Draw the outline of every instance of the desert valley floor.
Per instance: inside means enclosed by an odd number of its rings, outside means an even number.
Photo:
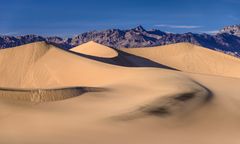
[[[240,88],[240,59],[212,50],[187,43],[180,43],[163,46],[147,48],[129,48],[115,49],[93,42],[89,42],[66,51],[44,42],[37,42],[12,48],[0,50],[0,129],[0,144],[100,144],[180,144],[240,144],[240,138]]]

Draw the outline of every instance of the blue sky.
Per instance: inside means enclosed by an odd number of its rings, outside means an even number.
[[[0,0],[0,34],[12,35],[35,34],[46,36],[53,35],[57,35],[65,37],[69,37],[84,32],[94,30],[102,30],[112,28],[128,29],[141,25],[147,29],[159,29],[164,31],[177,33],[190,32],[212,32],[217,30],[226,25],[240,24],[240,0]]]

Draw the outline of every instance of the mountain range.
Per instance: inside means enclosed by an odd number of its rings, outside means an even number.
[[[147,47],[164,45],[169,44],[182,42],[186,42],[205,47],[211,49],[219,51],[232,55],[239,57],[240,55],[240,25],[235,25],[231,26],[227,26],[223,28],[217,33],[213,34],[199,33],[192,33],[190,32],[181,34],[169,33],[158,30],[157,29],[149,30],[144,29],[141,25],[134,28],[126,30],[115,29],[111,29],[99,31],[92,31],[83,33],[78,35],[71,38],[63,38],[56,36],[46,37],[35,35],[11,36],[0,36],[0,48],[7,48],[38,41],[44,41],[64,49],[69,49],[78,45],[85,43],[89,41],[94,41],[101,44],[114,48],[130,48]]]

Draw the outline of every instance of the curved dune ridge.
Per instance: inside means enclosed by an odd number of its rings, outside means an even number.
[[[187,83],[181,83],[183,84],[181,88],[174,92],[152,98],[150,101],[146,100],[147,101],[138,105],[135,104],[135,106],[134,110],[128,112],[122,115],[116,117],[121,120],[130,120],[143,117],[150,116],[164,117],[173,116],[179,116],[188,113],[192,112],[210,101],[213,97],[213,93],[207,88],[198,83],[191,80],[187,81],[185,82]]]
[[[189,89],[183,92],[178,92],[174,94],[169,95],[155,99],[153,102],[141,107],[141,108],[137,110],[145,113],[159,116],[172,115],[179,113],[188,112],[193,110],[199,107],[208,102],[212,99],[213,95],[213,94],[210,90],[205,87],[200,85],[197,83],[193,83],[192,85],[187,88]]]
[[[103,45],[97,43],[93,41],[92,41],[85,43],[75,47],[69,50],[71,50],[71,51],[84,54],[94,56],[106,58],[113,58],[118,56],[118,52],[113,49]]]
[[[157,62],[182,71],[187,72],[216,75],[222,76],[235,77],[240,77],[239,72],[240,74],[240,61],[239,59],[229,55],[224,54],[220,52],[215,51],[195,45],[188,43],[176,43],[178,44],[173,44],[162,46],[153,47],[145,48],[122,48],[123,51],[152,60],[153,61]]]
[[[154,48],[126,49],[122,49],[132,54],[120,56],[113,61],[125,61],[127,56],[133,58],[127,62],[135,63],[131,60],[136,60],[134,54],[144,62],[148,59],[183,71],[164,68],[163,66],[130,68],[121,66],[84,56],[68,51],[60,49],[44,42],[37,42],[8,49],[0,50],[0,128],[0,142],[5,144],[38,143],[54,144],[61,143],[87,143],[91,144],[96,142],[109,144],[134,143],[142,144],[151,143],[161,143],[176,144],[181,143],[190,144],[194,143],[199,144],[224,144],[224,142],[233,143],[239,142],[239,102],[240,84],[238,70],[239,60],[230,56],[185,43]],[[110,59],[104,55],[98,55],[99,58]],[[14,104],[22,101],[24,104]],[[118,54],[125,54],[117,50]],[[28,103],[35,103],[29,107]]]
[[[100,88],[82,87],[65,87],[65,88],[45,89],[18,89],[4,88],[0,88],[0,100],[3,100],[13,102],[25,102],[38,103],[56,101],[63,100],[74,97],[79,96],[87,92],[99,92],[105,90]]]
[[[69,50],[72,52],[74,52],[80,56],[84,57],[98,61],[105,63],[121,66],[130,67],[155,67],[159,68],[174,69],[172,68],[159,63],[154,62],[150,60],[146,59],[142,57],[138,57],[138,56],[123,52],[116,49],[105,46],[95,42],[94,41],[90,41],[90,42],[85,43],[78,46]]]

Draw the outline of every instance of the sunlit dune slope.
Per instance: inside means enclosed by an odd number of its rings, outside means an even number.
[[[179,43],[175,44],[172,44],[164,46],[151,47],[147,48],[124,48],[120,49],[122,50],[129,53],[146,58],[151,60],[168,66],[186,72],[190,72],[203,74],[207,74],[223,76],[234,77],[240,77],[239,72],[240,74],[240,60],[234,57],[215,51],[195,45],[188,43]]]
[[[84,54],[89,55],[95,56],[97,57],[112,58],[118,56],[118,52],[113,49],[103,45],[97,43],[93,41],[91,41],[86,43],[85,43],[75,47],[71,49],[70,50],[75,52]]]
[[[27,88],[47,88],[50,86],[78,85],[80,84],[83,85],[90,83],[94,84],[95,82],[88,77],[94,78],[97,84],[98,79],[104,80],[108,75],[104,76],[98,77],[98,75],[103,75],[100,73],[108,74],[112,73],[111,69],[115,69],[112,66],[82,57],[68,52],[43,42],[38,42],[13,48],[1,50],[0,53],[0,63],[1,65],[0,69],[0,73],[2,77],[0,83],[0,87]]]

